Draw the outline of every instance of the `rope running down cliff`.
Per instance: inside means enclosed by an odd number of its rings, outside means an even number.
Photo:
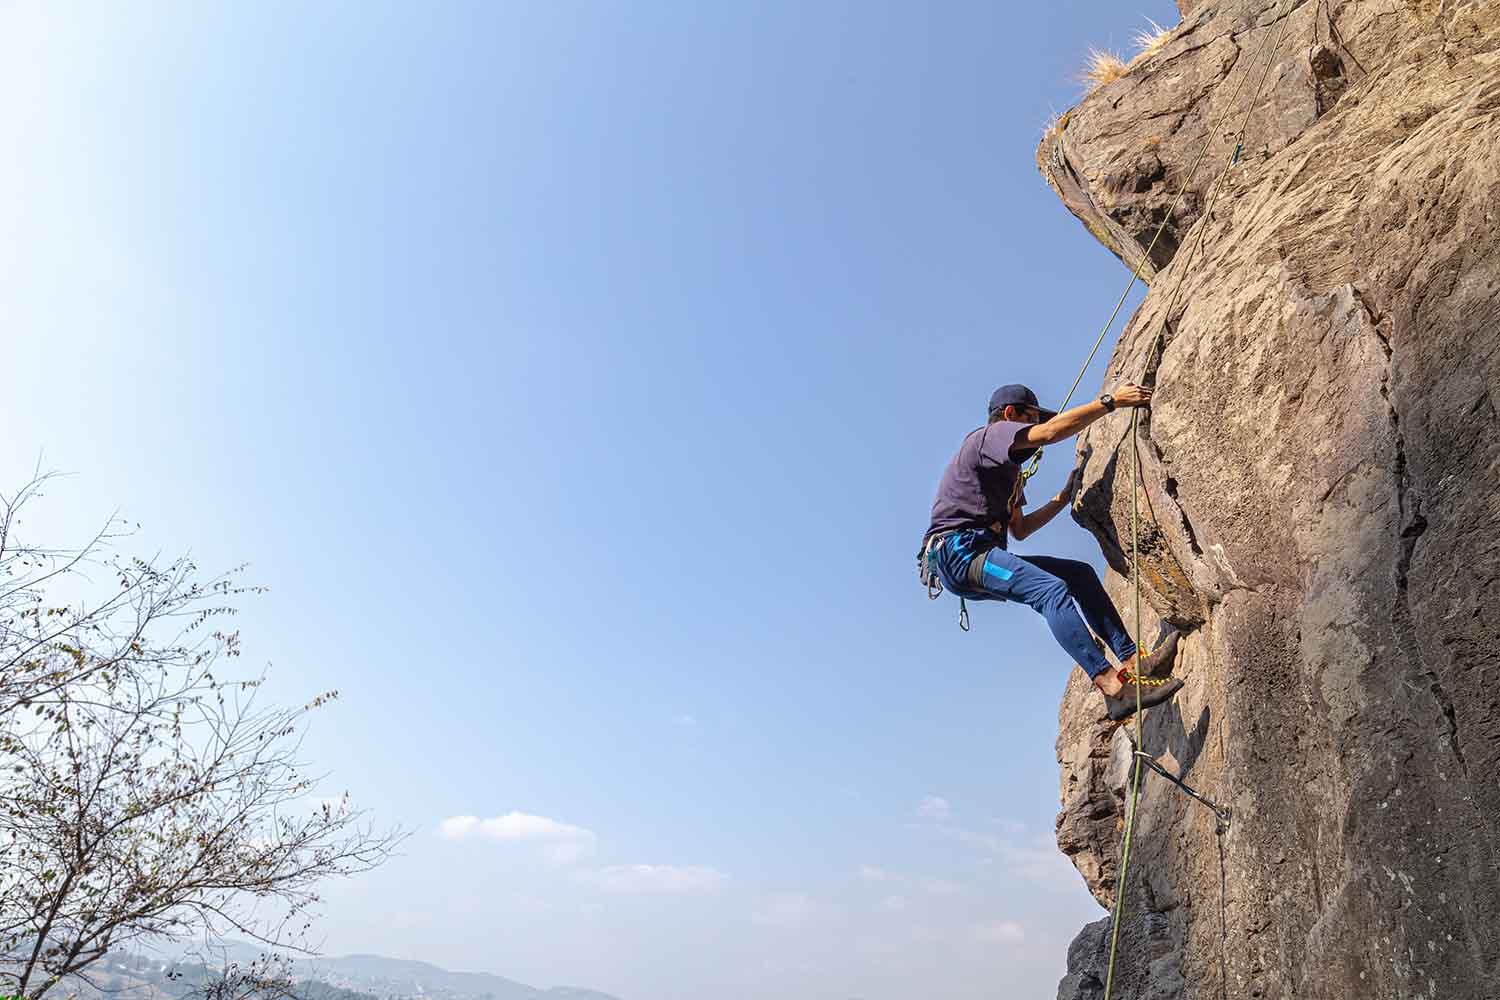
[[[1222,183],[1238,161],[1249,120],[1259,101],[1289,24],[1291,8],[1282,16],[1259,80],[1234,139],[1234,148],[1211,187],[1189,253],[1179,264],[1172,294],[1142,368],[1141,382],[1146,380],[1157,352],[1163,347],[1167,321],[1178,300],[1185,276],[1206,232],[1208,219]],[[1139,758],[1134,756],[1129,809],[1124,833],[1120,871],[1117,879],[1104,1000],[1111,1000],[1118,947],[1118,939],[1144,766]],[[1135,621],[1135,641],[1138,650],[1142,648],[1141,588],[1139,558],[1139,494],[1141,483],[1139,436],[1139,410],[1134,410],[1131,423],[1132,493],[1131,560]],[[1076,389],[1157,241],[1161,236],[1218,128],[1217,124],[1208,135],[1193,167],[1157,232],[1152,242],[1068,394],[1068,399]],[[1134,720],[1136,748],[1143,748],[1141,697],[1142,678],[1133,672],[1136,703]],[[1234,105],[1246,79],[1253,74],[1254,57],[1251,70],[1240,82],[1229,102],[1230,108]],[[1067,398],[1059,409],[1067,406]]]

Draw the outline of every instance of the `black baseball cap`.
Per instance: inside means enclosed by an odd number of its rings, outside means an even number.
[[[1056,415],[1057,411],[1041,407],[1035,393],[1026,386],[1019,384],[1010,384],[999,387],[992,394],[989,401],[989,409],[993,411],[1008,405],[1035,408],[1040,412],[1040,419],[1044,421]]]

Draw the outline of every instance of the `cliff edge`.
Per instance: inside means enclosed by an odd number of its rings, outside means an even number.
[[[1193,1],[1165,44],[1066,114],[1041,142],[1037,163],[1065,206],[1129,267],[1137,265],[1205,136],[1210,153],[1144,270],[1152,291],[1122,333],[1102,384],[1138,379],[1158,332],[1164,330],[1152,415],[1142,424],[1141,571],[1149,621],[1164,615],[1190,629],[1176,668],[1187,684],[1175,703],[1147,714],[1145,746],[1198,788],[1234,807],[1231,829],[1216,835],[1214,815],[1153,775],[1146,777],[1126,893],[1116,998],[1500,998],[1500,208],[1500,2],[1472,0]],[[1099,700],[1076,671],[1060,710],[1058,843],[1104,906],[1114,897],[1130,761],[1126,733],[1102,721]],[[1096,423],[1078,444],[1086,479],[1072,513],[1098,538],[1111,568],[1110,585],[1127,618],[1131,495],[1128,421]],[[1102,996],[1108,920],[1085,927],[1071,950],[1061,1000]],[[1206,196],[1267,60],[1267,90],[1250,118],[1242,155],[1207,215]],[[1200,226],[1203,248],[1180,275],[1173,261]],[[1275,59],[1254,61],[1267,35],[1286,27]],[[1182,295],[1171,317],[1162,315],[1180,278]]]

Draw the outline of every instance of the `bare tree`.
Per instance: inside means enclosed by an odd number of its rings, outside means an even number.
[[[93,677],[190,667],[214,651],[201,632],[208,620],[236,614],[232,599],[261,589],[237,584],[241,567],[214,578],[199,578],[197,566],[185,558],[166,561],[121,557],[113,544],[129,533],[127,523],[114,516],[79,548],[67,549],[45,547],[24,541],[18,534],[21,514],[56,477],[39,473],[13,495],[0,495],[0,716],[51,702],[72,683]]]
[[[215,954],[212,958],[197,952],[192,956],[199,959],[187,976],[180,970],[169,973],[169,978],[184,981],[180,1000],[302,1000],[299,989],[292,976],[293,959],[284,953],[267,952],[247,961],[231,959],[226,948],[210,948]]]
[[[0,498],[0,662],[14,668],[0,683],[0,992],[36,1000],[70,977],[87,981],[89,966],[129,941],[216,937],[229,932],[260,942],[274,951],[298,950],[321,881],[368,870],[386,859],[402,834],[377,831],[345,801],[316,801],[316,778],[299,757],[302,726],[309,714],[337,696],[327,691],[300,708],[266,708],[255,702],[261,679],[226,681],[213,674],[240,653],[238,633],[213,627],[249,589],[235,583],[236,573],[203,581],[188,559],[158,563],[112,557],[113,525],[75,552],[50,552],[13,543],[16,510],[37,495],[35,482],[13,498]],[[274,967],[225,969],[216,1000],[275,995],[286,979]],[[112,594],[49,605],[48,592],[66,585],[81,591],[102,566],[109,572]]]

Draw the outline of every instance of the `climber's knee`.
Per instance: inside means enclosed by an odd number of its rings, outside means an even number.
[[[1049,575],[1046,581],[1042,582],[1037,588],[1033,608],[1045,614],[1069,604],[1073,599],[1066,581],[1058,577]]]
[[[1102,592],[1103,586],[1096,571],[1091,564],[1082,561],[1048,556],[1028,556],[1024,558],[1039,570],[1061,580],[1073,591],[1094,594]]]
[[[1052,572],[1073,584],[1089,586],[1101,586],[1098,575],[1093,566],[1086,562],[1069,559],[1058,559],[1060,573],[1056,569]]]

